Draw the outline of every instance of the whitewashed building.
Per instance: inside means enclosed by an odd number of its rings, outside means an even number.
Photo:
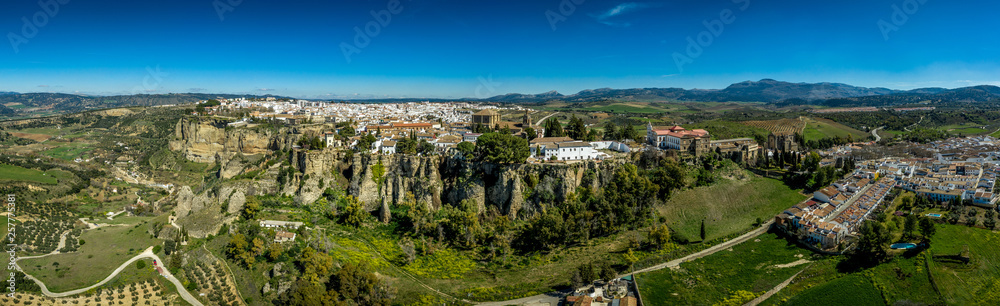
[[[305,224],[301,222],[285,221],[265,220],[261,220],[260,223],[260,227],[269,228],[285,228],[296,229]]]
[[[579,141],[573,141],[571,142],[566,142],[556,143],[552,145],[546,145],[539,147],[544,153],[546,160],[572,161],[575,160],[590,160],[603,159],[607,155],[594,149],[593,145],[591,143]]]

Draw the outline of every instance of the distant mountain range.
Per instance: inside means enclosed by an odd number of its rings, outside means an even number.
[[[146,94],[134,95],[104,96],[93,96],[56,93],[30,93],[0,92],[0,118],[23,117],[36,117],[40,115],[53,115],[79,112],[94,109],[98,109],[137,106],[151,106],[192,103],[212,99],[222,99],[245,97],[252,98],[266,96],[246,95],[189,93],[148,95]],[[5,106],[5,104],[21,104],[17,109]]]
[[[506,94],[483,99],[385,99],[351,100],[360,103],[391,102],[402,102],[418,100],[439,102],[454,101],[472,101],[502,103],[536,103],[552,101],[576,102],[627,101],[679,101],[702,102],[765,102],[780,106],[795,105],[858,106],[889,106],[929,102],[935,104],[988,102],[1000,102],[1000,86],[983,85],[953,89],[939,88],[923,88],[911,90],[897,90],[885,88],[868,88],[839,83],[795,83],[765,79],[758,81],[747,81],[733,84],[723,89],[642,88],[624,89],[607,88],[584,90],[572,95],[564,95],[555,91],[538,94]],[[147,106],[189,103],[218,98],[257,97],[261,96],[246,95],[190,93],[149,95],[93,96],[53,93],[30,93],[0,92],[0,117],[29,117],[46,114],[70,113],[93,109],[133,106]],[[17,110],[3,105],[21,103]]]
[[[885,88],[874,88],[860,87],[839,83],[793,83],[766,79],[758,81],[747,81],[733,84],[724,89],[643,88],[625,89],[614,89],[606,88],[581,91],[571,95],[565,95],[552,91],[536,95],[524,94],[507,94],[480,100],[490,102],[523,103],[542,102],[556,100],[568,102],[589,102],[613,100],[626,101],[642,101],[659,100],[703,102],[758,102],[807,104],[814,102],[839,101],[847,99],[865,103],[865,99],[855,99],[866,97],[884,97],[879,100],[922,101],[984,102],[997,100],[1000,96],[1000,87],[986,85],[954,89],[936,88],[923,88],[911,90],[896,90]]]

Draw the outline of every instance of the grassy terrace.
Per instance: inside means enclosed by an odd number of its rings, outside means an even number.
[[[1000,305],[1000,266],[1000,251],[995,246],[1000,240],[1000,234],[991,231],[956,225],[939,224],[930,249],[919,254],[899,254],[892,260],[873,268],[856,272],[841,272],[838,268],[844,258],[830,258],[816,263],[800,275],[795,282],[760,305],[814,305],[818,300],[827,305],[876,305],[895,304],[932,305]],[[956,255],[964,251],[967,246],[972,259],[969,265],[947,260],[933,259],[933,255]]]
[[[806,126],[803,132],[803,137],[807,140],[818,140],[822,138],[827,138],[839,136],[845,138],[849,135],[852,135],[854,140],[863,140],[871,134],[854,129],[842,124],[826,119],[804,118]]]
[[[824,305],[884,305],[880,292],[876,289],[868,279],[856,275],[852,275],[834,280],[830,282],[814,288],[790,299],[785,305],[814,305],[821,300]]]
[[[89,153],[92,149],[89,144],[75,142],[77,143],[59,143],[57,147],[42,152],[43,155],[68,161],[71,161],[77,158],[85,159],[89,157]]]
[[[996,128],[994,127],[989,127],[979,124],[969,123],[964,124],[957,124],[942,126],[936,128],[954,135],[977,135],[992,132],[992,130],[988,130],[983,128]]]
[[[667,223],[676,233],[695,241],[699,240],[701,221],[705,219],[706,233],[706,240],[711,240],[746,230],[759,218],[766,221],[787,208],[805,199],[806,196],[776,180],[753,176],[748,180],[741,181],[722,179],[714,185],[695,188],[678,192],[662,207],[658,207],[659,213],[667,219]]]
[[[0,181],[6,180],[34,182],[53,185],[58,183],[58,178],[38,170],[25,168],[6,164],[0,164]]]
[[[991,231],[955,225],[939,225],[937,233],[934,238],[931,251],[935,255],[954,255],[960,253],[967,247],[971,254],[972,260],[971,264],[967,265],[942,261],[933,261],[929,264],[931,273],[938,286],[945,301],[950,304],[965,305],[980,303],[984,305],[995,305],[1000,304],[1000,260],[1000,251],[997,247],[1000,242],[1000,234]]]
[[[811,252],[799,248],[774,234],[766,234],[747,242],[698,260],[681,264],[678,270],[665,269],[639,275],[638,280],[644,302],[649,305],[713,305],[733,295],[738,291],[747,291],[758,295],[772,288],[806,267],[802,265],[780,268],[776,265],[790,264],[803,258],[810,259]]]

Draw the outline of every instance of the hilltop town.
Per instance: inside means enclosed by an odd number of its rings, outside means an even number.
[[[210,99],[191,104],[100,111],[4,123],[2,166],[20,173],[7,188],[32,205],[14,221],[27,230],[46,228],[18,243],[21,289],[41,283],[61,291],[99,282],[103,273],[85,273],[74,279],[60,278],[52,263],[88,262],[101,271],[113,270],[129,259],[146,262],[141,276],[150,292],[171,286],[187,290],[163,296],[196,304],[297,304],[313,286],[305,279],[346,277],[328,271],[339,269],[361,273],[342,281],[371,281],[375,295],[406,304],[424,300],[463,304],[597,305],[696,304],[771,298],[758,289],[776,290],[788,279],[812,282],[800,275],[819,275],[824,285],[833,274],[864,278],[862,272],[839,272],[834,266],[860,267],[907,278],[962,269],[989,251],[954,249],[961,240],[934,238],[974,230],[997,229],[998,139],[986,134],[968,136],[918,129],[928,112],[947,113],[935,108],[888,112],[906,120],[891,135],[865,121],[841,123],[806,112],[772,113],[780,119],[744,120],[635,114],[541,106],[461,102],[352,103],[265,98]],[[126,285],[100,291],[102,301],[120,289],[154,304],[165,301]],[[789,300],[813,291],[791,283],[775,294]],[[822,113],[829,117],[871,112],[865,109]],[[156,278],[169,272],[182,286]],[[71,299],[93,304],[97,298],[82,296]],[[707,296],[692,293],[699,290],[722,290]]]

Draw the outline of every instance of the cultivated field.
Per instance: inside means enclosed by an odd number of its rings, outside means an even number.
[[[865,140],[871,134],[851,128],[847,126],[827,119],[809,118],[804,118],[806,125],[803,131],[803,136],[806,141],[813,140],[819,141],[817,140],[824,138],[830,138],[838,136],[846,139],[850,134],[855,141]]]
[[[761,121],[745,121],[739,123],[752,127],[765,130],[777,134],[786,134],[801,133],[806,125],[804,121],[797,118],[795,119],[785,119]]]
[[[101,289],[71,297],[61,298],[51,298],[33,294],[19,293],[14,297],[0,296],[0,304],[12,306],[31,305],[148,305],[159,306],[174,305],[175,296],[169,296],[165,294],[163,288],[155,282],[147,281],[139,283],[135,283],[114,288]]]
[[[81,242],[78,252],[54,255],[35,259],[26,259],[18,262],[25,272],[45,282],[49,289],[54,292],[60,292],[82,288],[95,284],[106,277],[115,269],[130,258],[140,253],[146,248],[159,244],[159,240],[152,238],[148,231],[151,224],[143,223],[135,226],[111,226],[85,231],[80,237]]]
[[[191,252],[190,255],[198,258],[189,258],[189,264],[182,269],[182,273],[188,282],[194,282],[192,294],[198,295],[203,302],[207,302],[206,305],[246,305],[240,298],[236,285],[229,276],[223,263],[210,256],[208,252],[198,248],[197,252]],[[204,293],[204,297],[199,295]]]

